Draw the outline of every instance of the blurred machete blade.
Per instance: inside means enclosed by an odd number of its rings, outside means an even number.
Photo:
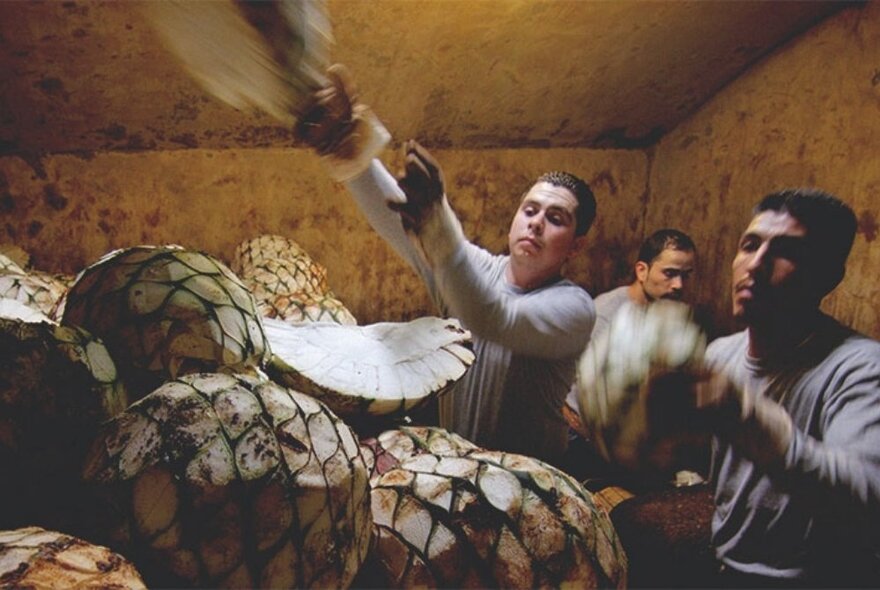
[[[330,51],[333,41],[331,25],[324,0],[215,0],[209,1],[157,0],[145,3],[145,12],[169,50],[181,60],[191,75],[211,94],[237,109],[256,107],[286,124],[293,124],[314,91],[323,86],[326,80],[323,73],[330,64]]]

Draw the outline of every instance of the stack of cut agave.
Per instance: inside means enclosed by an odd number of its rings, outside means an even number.
[[[139,246],[111,252],[81,272],[71,286],[0,257],[0,470],[22,486],[1,485],[0,516],[0,530],[0,585],[14,587],[143,587],[140,576],[120,556],[130,559],[150,587],[340,588],[377,582],[359,575],[370,551],[380,577],[396,586],[623,586],[627,562],[606,516],[596,510],[588,493],[563,473],[530,458],[482,450],[459,437],[431,429],[392,430],[363,447],[350,425],[364,415],[400,419],[450,388],[474,361],[469,333],[454,321],[434,318],[361,327],[328,287],[325,269],[288,238],[264,235],[238,247],[231,268],[209,255],[173,246]],[[208,92],[236,107],[255,106],[289,126],[294,124],[323,80],[332,39],[323,0],[197,2],[147,2],[146,13],[167,45]],[[357,152],[371,159],[385,144],[381,138]]]
[[[453,320],[437,318],[362,326],[325,322],[293,324],[262,317],[252,288],[215,257],[176,246],[139,246],[113,251],[82,271],[52,308],[63,309],[58,323],[31,297],[0,298],[0,468],[19,477],[22,487],[6,487],[0,507],[0,550],[26,558],[19,545],[35,546],[52,535],[108,547],[138,567],[128,586],[137,587],[138,574],[152,587],[342,587],[361,585],[600,586],[623,586],[627,562],[609,520],[577,482],[535,459],[485,450],[450,432],[423,426],[393,428],[368,441],[356,427],[364,417],[393,418],[392,425],[451,388],[474,360],[469,333]],[[291,241],[271,240],[268,254],[252,246],[246,255],[267,274],[274,268],[264,260],[283,258],[286,247],[301,261],[308,256]],[[303,287],[326,290],[326,274],[314,269],[296,276]],[[28,274],[15,264],[1,260],[0,277]],[[287,274],[262,284],[289,280]]]

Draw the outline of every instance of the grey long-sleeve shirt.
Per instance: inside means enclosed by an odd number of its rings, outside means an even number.
[[[564,452],[567,442],[567,427],[561,412],[562,402],[573,380],[576,361],[588,342],[595,318],[594,304],[586,291],[570,281],[562,279],[529,291],[510,285],[504,277],[509,257],[492,254],[461,238],[449,257],[440,265],[430,266],[404,231],[398,214],[387,208],[386,201],[405,199],[395,180],[378,160],[374,160],[366,171],[346,184],[371,225],[421,276],[441,314],[455,316],[473,335],[476,361],[451,392],[442,398],[440,404],[441,425],[483,446],[554,461]]]
[[[746,331],[713,341],[706,353],[711,367],[724,372],[740,387],[775,400],[785,408],[793,420],[794,434],[781,471],[765,474],[730,445],[715,439],[712,464],[716,507],[712,522],[712,540],[719,560],[739,571],[766,576],[803,580],[805,584],[843,587],[852,584],[880,585],[880,393],[880,343],[856,333],[823,314],[813,337],[783,357],[760,359],[749,357]]]

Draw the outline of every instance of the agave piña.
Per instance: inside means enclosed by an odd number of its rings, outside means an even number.
[[[687,402],[687,388],[695,375],[701,371],[706,342],[704,333],[690,318],[689,308],[683,304],[660,300],[648,306],[624,305],[615,316],[609,328],[585,351],[578,364],[577,386],[580,414],[596,448],[604,458],[645,479],[670,478],[675,471],[686,468],[689,460],[700,455],[707,441],[705,433],[701,432]]]
[[[353,432],[321,403],[308,396],[250,376],[209,373],[185,376],[161,386],[103,427],[86,463],[85,479],[92,484],[97,500],[95,537],[133,558],[150,585],[169,586],[294,588],[298,587],[345,587],[350,583],[365,557],[370,535],[368,472]]]
[[[225,370],[246,371],[261,365],[267,352],[263,328],[252,296],[233,273],[223,264],[209,255],[173,246],[139,246],[110,252],[81,273],[68,293],[62,320],[62,324],[81,326],[104,339],[132,393],[138,398],[168,380],[190,372]]]
[[[509,588],[564,587],[626,587],[627,559],[608,515],[593,504],[590,494],[572,478],[553,467],[528,457],[478,449],[447,454],[424,453],[402,460],[399,466],[373,479],[371,496],[374,525],[374,547],[371,560],[391,587],[500,587]]]
[[[241,243],[237,246],[230,266],[254,294],[260,313],[266,318],[276,318],[292,324],[312,322],[331,322],[348,325],[357,325],[357,320],[329,288],[326,268],[312,259],[304,249],[293,240],[278,235],[264,235]]]

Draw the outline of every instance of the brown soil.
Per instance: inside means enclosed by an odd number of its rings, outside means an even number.
[[[611,517],[629,559],[629,586],[635,588],[704,588],[714,586],[715,561],[709,546],[710,522],[713,509],[713,501],[709,485],[702,484],[689,487],[673,488],[642,493],[620,503],[611,512]]]

